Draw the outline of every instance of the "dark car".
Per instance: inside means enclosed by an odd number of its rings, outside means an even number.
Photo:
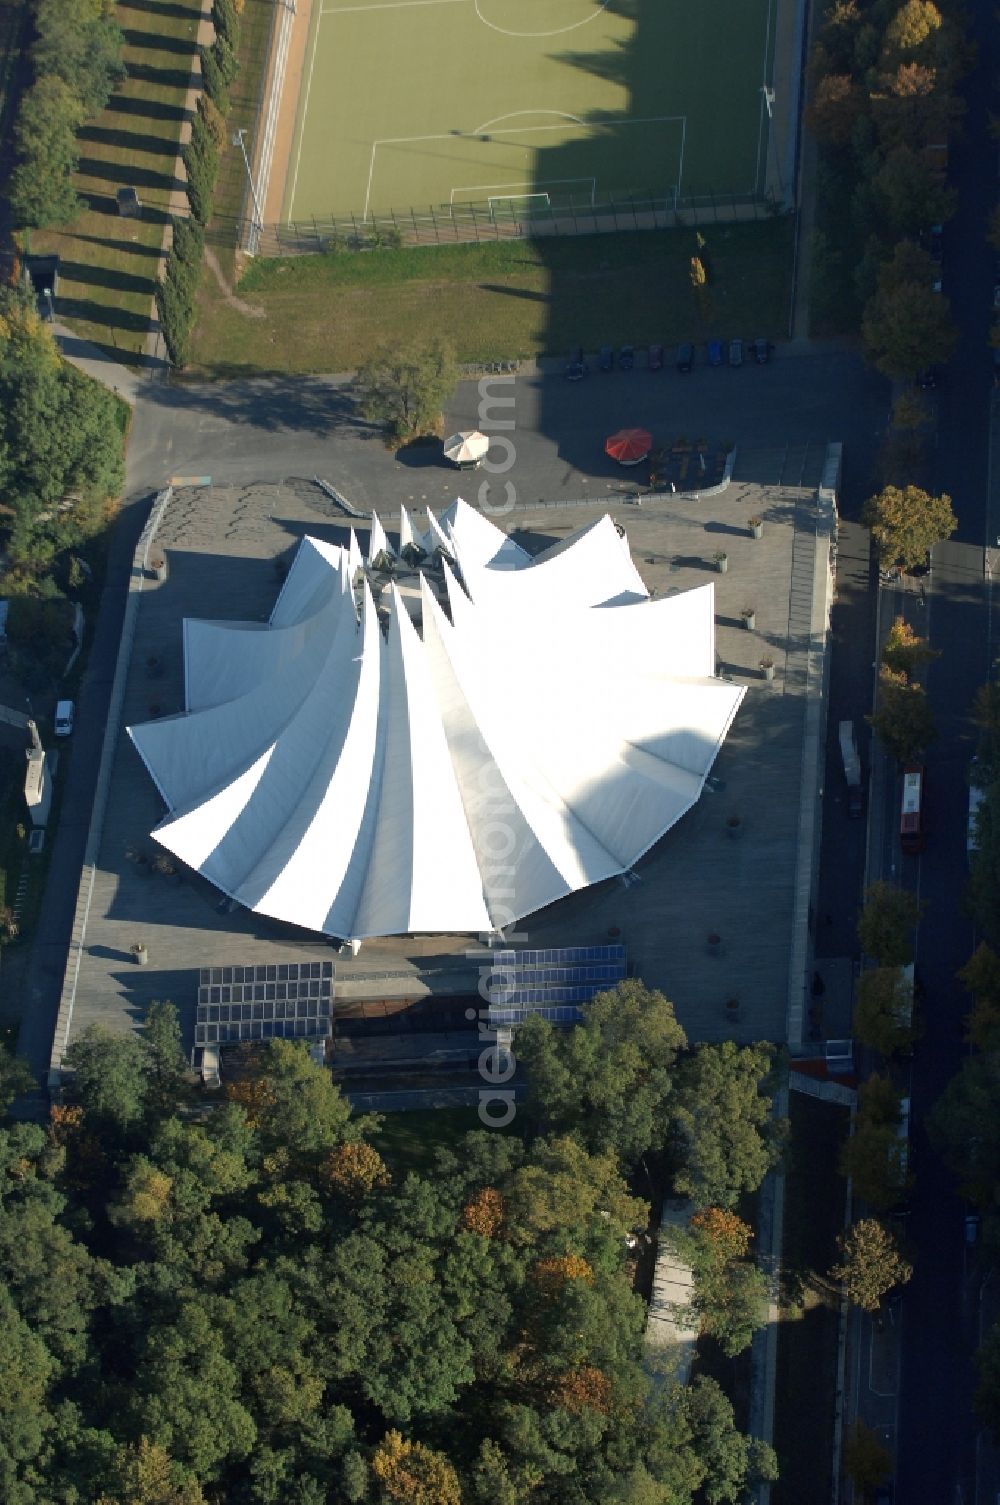
[[[927,250],[934,261],[940,261],[943,256],[943,227],[939,224],[932,225],[927,234]]]
[[[630,370],[634,367],[635,353],[634,346],[626,344],[620,347],[618,358],[619,367],[623,370]]]
[[[688,373],[692,370],[694,362],[694,348],[691,343],[685,342],[678,346],[676,363],[678,371],[682,373]]]
[[[598,359],[599,369],[603,372],[608,372],[612,370],[614,366],[614,351],[612,346],[605,345],[600,348]]]
[[[937,388],[941,378],[939,367],[931,366],[918,371],[916,378],[916,383],[921,389],[930,390]]]
[[[893,1505],[894,1497],[894,1480],[890,1480],[876,1487],[873,1496],[874,1505]]]
[[[733,367],[740,367],[744,362],[744,341],[740,338],[732,338],[729,343],[728,351],[729,365]]]
[[[723,365],[723,346],[721,341],[717,339],[708,341],[707,348],[707,352],[708,362],[710,366],[717,367]]]
[[[564,373],[567,380],[577,381],[582,379],[589,373],[582,347],[578,347],[567,362]]]
[[[993,380],[995,386],[1000,386],[1000,347],[993,346],[992,351],[992,358]]]
[[[769,340],[762,338],[758,338],[753,341],[753,355],[754,359],[757,364],[765,364],[769,362],[770,357],[773,347]]]
[[[860,818],[864,811],[864,796],[861,784],[848,786],[848,818]]]
[[[648,355],[648,368],[653,371],[658,371],[662,369],[664,362],[664,350],[662,345],[658,344],[653,344],[649,346]]]

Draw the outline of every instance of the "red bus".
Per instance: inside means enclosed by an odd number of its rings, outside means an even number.
[[[904,767],[900,825],[900,845],[904,853],[918,854],[923,851],[926,845],[925,772],[924,766],[919,764],[908,764]]]

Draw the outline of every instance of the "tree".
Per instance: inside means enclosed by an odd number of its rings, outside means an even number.
[[[178,1105],[188,1074],[188,1064],[183,1050],[180,1024],[177,1009],[171,1001],[153,1001],[147,1006],[141,1038],[147,1061],[151,1092],[150,1096],[160,1111],[165,1113]]]
[[[381,347],[368,362],[359,369],[354,380],[354,391],[362,416],[380,427],[390,441],[398,443],[418,435],[435,432],[442,406],[457,384],[459,373],[451,347],[439,336],[425,346],[410,344]]]
[[[674,1174],[675,1189],[701,1206],[733,1207],[743,1192],[756,1190],[779,1155],[784,1126],[771,1121],[771,1098],[767,1094],[774,1061],[774,1048],[761,1044],[741,1048],[731,1041],[697,1046],[678,1066],[676,1093],[670,1116],[677,1167]]]
[[[881,373],[893,379],[910,379],[927,366],[946,363],[953,353],[957,340],[957,332],[950,316],[948,301],[928,285],[907,282],[887,292],[878,291],[866,306],[862,321],[862,335],[866,355]]]
[[[807,124],[818,140],[832,147],[846,147],[850,145],[865,103],[863,92],[849,74],[826,74],[817,80],[806,113]]]
[[[894,672],[904,674],[909,680],[920,669],[940,656],[939,652],[930,647],[927,639],[917,635],[902,616],[897,616],[892,624],[882,651],[882,662]]]
[[[0,1118],[4,1115],[9,1107],[17,1098],[34,1091],[38,1085],[34,1075],[27,1061],[17,1056],[4,1044],[0,1041]]]
[[[380,1487],[382,1500],[401,1505],[461,1505],[461,1493],[457,1474],[445,1456],[417,1442],[407,1440],[394,1429],[386,1434],[372,1456],[371,1469]]]
[[[861,1418],[857,1418],[852,1425],[845,1440],[845,1467],[856,1489],[866,1493],[888,1479],[892,1471],[892,1456],[875,1432],[867,1426]]]
[[[953,215],[956,201],[954,191],[946,187],[922,155],[909,144],[901,144],[891,148],[886,154],[883,164],[872,178],[872,187],[878,205],[891,233],[896,236],[913,236],[929,224],[942,223]],[[930,292],[930,283],[924,285]]]
[[[973,1009],[967,1017],[966,1039],[979,1050],[993,1049],[1000,1044],[1000,956],[985,942],[981,942],[965,967],[958,972],[958,978],[973,996]]]
[[[876,712],[866,717],[876,734],[891,754],[901,763],[919,760],[936,736],[936,728],[925,690],[921,684],[909,682],[905,676],[884,666],[879,672],[879,703]]]
[[[963,1195],[984,1206],[992,1206],[1000,1183],[1000,1141],[993,1128],[1000,1117],[1000,1054],[987,1050],[981,1054],[966,1057],[932,1110],[928,1126],[932,1141],[944,1161],[958,1178]]]
[[[831,1277],[845,1285],[849,1300],[869,1313],[878,1311],[884,1296],[895,1286],[909,1282],[913,1272],[912,1266],[900,1253],[894,1237],[881,1221],[873,1217],[857,1221],[845,1234],[838,1235],[837,1243],[842,1259],[830,1269]]]
[[[854,1013],[854,1033],[861,1043],[886,1056],[890,1056],[911,1046],[916,1038],[913,1016],[913,983],[906,979],[900,967],[879,967],[862,973],[858,987],[858,998]]]
[[[930,0],[906,0],[887,24],[884,35],[884,48],[888,54],[914,53],[924,46],[942,27],[943,19],[936,5]]]
[[[231,1082],[226,1090],[229,1098],[248,1109],[252,1122],[266,1147],[282,1146],[294,1159],[309,1159],[332,1150],[335,1146],[358,1137],[363,1129],[379,1120],[358,1121],[349,1127],[351,1111],[327,1069],[313,1062],[303,1042],[274,1039],[263,1049],[256,1049],[247,1057],[248,1075]]]
[[[390,1184],[390,1176],[381,1155],[370,1145],[359,1142],[341,1145],[329,1155],[326,1164],[326,1172],[331,1186],[349,1200],[359,1200]]]
[[[71,181],[79,156],[76,132],[84,119],[84,111],[78,95],[58,75],[41,76],[22,99],[15,131],[18,161],[10,180],[8,196],[15,223],[21,228],[43,228],[72,221],[81,206]]]
[[[1000,682],[992,681],[977,688],[973,704],[972,719],[978,731],[976,782],[982,788],[1000,780]]]
[[[951,536],[957,528],[957,520],[951,506],[951,498],[945,494],[935,497],[910,484],[904,488],[889,486],[865,503],[862,515],[863,524],[870,529],[882,568],[897,567],[908,569],[925,563],[934,544]]]
[[[36,78],[59,78],[79,99],[84,119],[92,119],[106,106],[113,90],[127,75],[122,59],[124,38],[110,11],[106,15],[93,0],[37,0],[35,22],[36,38],[31,52]]]
[[[149,1083],[149,1058],[139,1038],[133,1033],[114,1032],[99,1024],[88,1027],[67,1049],[65,1063],[72,1073],[69,1090],[74,1100],[82,1105],[87,1122],[118,1131],[126,1130],[140,1122],[146,1111]]]
[[[902,1097],[886,1077],[874,1074],[860,1087],[854,1131],[844,1146],[841,1157],[841,1172],[852,1177],[857,1195],[877,1209],[886,1210],[897,1204],[905,1194],[912,1180],[908,1173],[908,1145],[899,1132],[902,1121]]]
[[[595,1155],[612,1151],[629,1167],[648,1150],[662,1146],[668,1127],[666,1104],[673,1090],[673,1065],[687,1040],[670,1004],[661,993],[631,979],[585,1004],[583,1021],[567,1030],[533,1015],[517,1031],[517,1054],[529,1075],[529,1113],[556,1133],[575,1135]]]
[[[113,1467],[113,1494],[102,1495],[97,1505],[205,1505],[205,1497],[197,1481],[180,1469],[164,1448],[153,1443],[146,1437],[141,1437],[137,1444],[126,1444],[118,1450]]]
[[[968,897],[975,919],[989,940],[995,945],[1000,944],[1000,779],[995,779],[983,788],[983,795],[976,816],[976,848],[971,857]]]

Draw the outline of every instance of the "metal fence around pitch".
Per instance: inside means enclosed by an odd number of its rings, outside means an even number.
[[[266,257],[411,246],[478,243],[503,240],[584,235],[762,219],[784,212],[783,204],[748,194],[711,193],[692,197],[630,193],[610,194],[595,199],[588,195],[534,195],[527,199],[489,199],[478,202],[434,205],[362,215],[319,217],[261,226],[244,223],[240,229],[240,244]]]

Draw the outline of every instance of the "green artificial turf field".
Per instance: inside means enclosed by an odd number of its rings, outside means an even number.
[[[397,212],[454,204],[563,206],[630,194],[672,199],[707,194],[763,195],[769,123],[761,86],[770,81],[775,0],[417,0],[313,0],[303,79],[283,203],[285,221]]]

